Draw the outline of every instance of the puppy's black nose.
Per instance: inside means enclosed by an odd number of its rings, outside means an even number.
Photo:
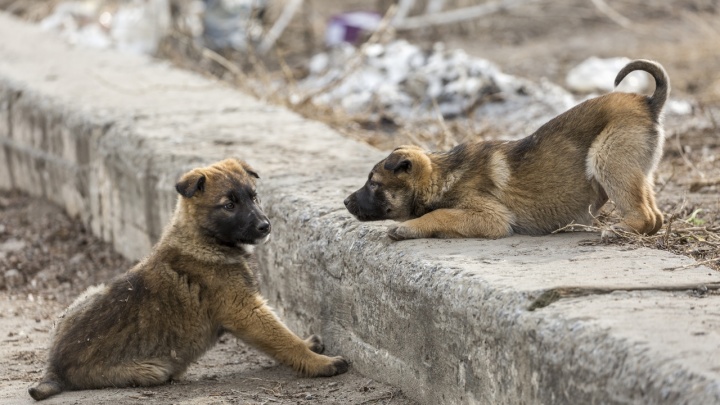
[[[349,205],[350,201],[350,197],[347,197],[344,201],[344,205],[347,207]]]
[[[271,226],[269,221],[267,220],[263,220],[257,225],[256,229],[260,232],[264,234],[266,234],[270,232],[270,230]]]

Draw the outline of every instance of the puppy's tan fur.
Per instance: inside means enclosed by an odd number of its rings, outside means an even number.
[[[319,354],[323,349],[322,342],[315,335],[303,341],[289,330],[266,304],[257,287],[248,245],[261,241],[270,233],[270,224],[259,206],[255,193],[255,173],[245,162],[230,159],[185,174],[176,186],[180,195],[174,217],[150,255],[126,273],[110,283],[90,290],[70,307],[57,326],[46,373],[41,382],[29,390],[32,397],[39,400],[66,390],[153,385],[162,384],[183,374],[187,367],[213,345],[223,332],[229,332],[306,376],[330,376],[345,372],[349,366],[342,357],[329,357]]]
[[[546,234],[571,223],[590,224],[593,217],[610,197],[624,215],[623,220],[602,234],[610,237],[618,230],[650,235],[656,233],[663,224],[663,216],[656,206],[653,189],[653,173],[661,157],[664,137],[661,122],[661,112],[669,92],[669,81],[664,69],[656,62],[637,60],[628,64],[617,75],[615,86],[632,70],[648,71],[655,78],[656,90],[651,97],[636,94],[612,93],[583,102],[545,124],[529,137],[513,142],[488,141],[462,144],[448,152],[431,153],[414,146],[400,146],[373,168],[364,187],[350,195],[345,201],[348,210],[360,220],[392,219],[403,222],[389,228],[388,235],[395,240],[432,237],[467,237],[500,238],[514,233],[534,235]]]

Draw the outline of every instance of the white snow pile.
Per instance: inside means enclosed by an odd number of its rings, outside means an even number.
[[[384,118],[398,123],[411,121],[434,120],[440,115],[446,119],[465,118],[483,121],[504,131],[509,138],[527,134],[549,119],[577,103],[572,95],[562,88],[543,80],[538,83],[502,73],[491,61],[471,57],[461,49],[446,50],[443,44],[437,44],[428,52],[402,39],[386,44],[373,44],[365,47],[361,56],[353,46],[345,45],[314,56],[309,65],[310,74],[298,84],[301,91],[309,93],[338,81],[325,92],[314,96],[311,101],[318,105],[334,106],[339,105],[349,114],[367,115],[372,119]]]
[[[648,72],[636,71],[632,72],[626,76],[616,89],[614,85],[614,80],[620,70],[632,60],[626,57],[604,58],[590,57],[571,69],[566,75],[566,85],[571,91],[579,93],[589,93],[589,97],[613,91],[647,94],[654,90],[654,82]],[[666,113],[677,115],[691,115],[694,107],[689,101],[670,98],[666,104]]]
[[[40,26],[46,30],[57,32],[71,44],[103,49],[113,48],[139,54],[154,54],[161,40],[170,33],[171,23],[170,0],[127,0],[121,1],[99,0],[75,1],[58,2],[51,15],[41,21]],[[244,50],[249,42],[258,40],[262,34],[262,27],[255,14],[267,7],[267,0],[184,0],[185,13],[181,18],[182,24],[194,39],[213,49],[230,48]]]
[[[115,9],[101,1],[71,1],[59,3],[51,14],[40,22],[41,29],[57,32],[70,44],[103,49],[113,48],[131,53],[146,54],[151,54],[155,52],[162,37],[169,32],[170,24],[170,11],[169,0],[134,0],[125,2]]]
[[[648,74],[640,71],[631,72],[621,83],[616,90],[614,86],[614,81],[619,71],[629,63],[631,59],[624,57],[606,58],[590,57],[573,68],[567,73],[566,80],[566,85],[573,91],[580,93],[606,93],[614,90],[623,92],[638,93],[646,92],[650,87],[650,78]]]

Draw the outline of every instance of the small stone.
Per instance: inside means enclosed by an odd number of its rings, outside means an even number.
[[[328,387],[334,387],[338,385],[338,382],[330,382],[329,384],[328,382]]]
[[[73,265],[77,265],[83,261],[86,257],[84,253],[77,253],[69,260],[69,264]]]
[[[4,278],[7,288],[14,288],[19,286],[23,284],[24,280],[24,276],[19,270],[15,269],[10,269],[4,273]]]
[[[305,400],[311,400],[315,399],[314,395],[310,394],[308,394],[305,396]]]
[[[6,253],[18,251],[23,249],[27,245],[24,241],[17,239],[9,239],[0,245],[0,252],[4,252]]]

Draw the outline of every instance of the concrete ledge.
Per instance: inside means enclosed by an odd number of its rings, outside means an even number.
[[[705,267],[690,267],[668,272],[662,269],[692,263],[689,259],[654,250],[598,246],[582,242],[599,236],[585,233],[534,238],[516,237],[499,240],[423,240],[392,243],[384,236],[385,223],[358,223],[343,209],[342,198],[362,184],[369,168],[385,154],[335,134],[331,129],[279,108],[268,106],[220,84],[143,57],[73,48],[31,26],[0,14],[0,188],[18,188],[59,203],[129,258],[141,258],[158,237],[175,204],[174,181],[185,169],[233,155],[247,160],[261,172],[261,196],[274,227],[274,240],[259,250],[263,292],[296,332],[323,334],[331,352],[348,356],[358,371],[395,385],[423,403],[720,403],[720,296],[709,293],[702,299],[681,288],[674,292],[652,291],[647,288],[698,285],[720,282],[720,274]],[[625,291],[563,299],[534,312],[526,310],[542,292],[560,286],[596,286]]]

